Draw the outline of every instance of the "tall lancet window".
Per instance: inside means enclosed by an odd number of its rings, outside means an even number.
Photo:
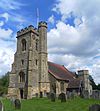
[[[19,75],[19,81],[21,82],[25,82],[25,76],[24,72],[20,72]]]
[[[36,40],[36,49],[38,52],[38,40]]]
[[[26,40],[24,39],[22,39],[22,51],[25,51],[26,49]]]

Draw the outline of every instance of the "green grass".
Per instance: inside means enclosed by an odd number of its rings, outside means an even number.
[[[87,99],[75,98],[77,99],[68,100],[64,103],[59,102],[61,101],[56,100],[56,102],[51,102],[49,99],[43,98],[40,99],[34,98],[31,100],[22,100],[21,104],[22,102],[22,105],[21,110],[15,110],[13,106],[12,106],[10,101],[6,99],[4,99],[2,100],[5,108],[5,111],[88,111],[89,104],[90,105],[96,103],[100,104],[100,100]]]

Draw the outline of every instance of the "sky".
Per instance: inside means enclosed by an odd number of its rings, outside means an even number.
[[[6,72],[11,70],[11,65],[13,62],[14,58],[14,54],[16,51],[16,32],[21,29],[26,27],[31,24],[37,27],[37,7],[39,11],[39,21],[46,21],[48,24],[47,42],[48,44],[48,60],[65,66],[70,70],[74,72],[75,71],[83,69],[88,69],[90,74],[93,78],[96,83],[96,84],[100,83],[100,5],[100,0],[47,0],[0,0],[0,76],[5,74]]]

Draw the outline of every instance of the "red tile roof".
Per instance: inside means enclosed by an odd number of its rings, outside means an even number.
[[[48,72],[53,75],[56,79],[68,81],[71,80],[73,80],[75,76],[74,75],[73,73],[68,70],[62,65],[56,64],[52,62],[48,62]]]

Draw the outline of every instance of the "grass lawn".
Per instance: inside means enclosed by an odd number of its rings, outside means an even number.
[[[4,99],[2,99],[5,109],[5,111],[88,111],[89,104],[90,105],[96,103],[100,104],[100,100],[87,99],[75,98],[77,99],[67,100],[67,102],[63,103],[62,103],[58,100],[55,101],[57,102],[51,102],[49,99],[45,98],[37,99],[39,98],[34,98],[30,100],[23,100],[21,101],[22,105],[21,110],[15,110],[13,106],[11,104],[10,100]]]

